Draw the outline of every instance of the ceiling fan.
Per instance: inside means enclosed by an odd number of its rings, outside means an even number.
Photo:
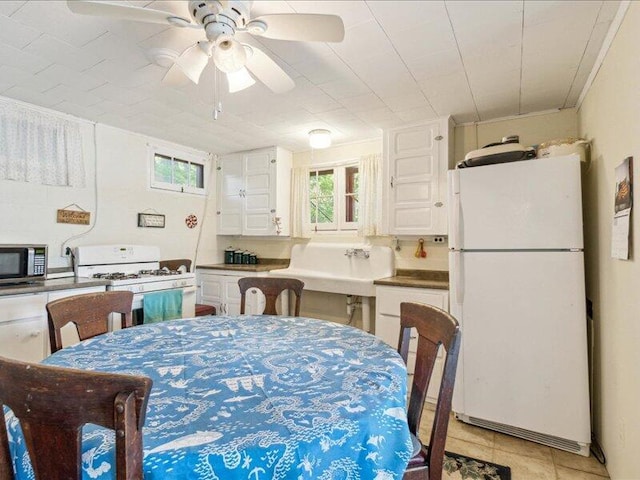
[[[77,14],[92,15],[141,22],[163,24],[184,28],[203,28],[207,39],[200,41],[189,47],[179,55],[163,79],[165,85],[182,85],[188,79],[197,84],[204,69],[212,57],[216,68],[226,74],[230,92],[236,92],[253,85],[255,81],[251,73],[275,93],[282,93],[294,88],[294,82],[269,56],[257,47],[243,43],[236,38],[246,34],[272,39],[300,41],[341,42],[344,37],[344,25],[341,18],[335,15],[294,13],[263,15],[256,18],[249,17],[253,1],[241,0],[188,0],[188,11],[191,18],[182,17],[169,12],[120,4],[86,0],[67,0],[68,9]]]

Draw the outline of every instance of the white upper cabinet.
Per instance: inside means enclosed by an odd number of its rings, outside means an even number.
[[[448,117],[423,124],[392,129],[385,132],[384,139],[384,168],[386,207],[383,213],[384,223],[389,234],[398,235],[447,235],[446,178],[449,162],[449,156],[453,154],[453,121]]]
[[[292,157],[291,152],[278,147],[268,148],[230,154],[217,161],[217,231],[218,235],[288,236],[290,220],[290,186]]]

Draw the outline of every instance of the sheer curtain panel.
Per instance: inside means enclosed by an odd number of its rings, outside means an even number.
[[[48,185],[81,187],[85,186],[85,175],[82,154],[82,138],[79,124],[55,115],[8,103],[0,103],[0,179],[11,180]]]
[[[381,174],[381,154],[372,154],[360,158],[359,167],[360,182],[359,189],[359,210],[358,233],[362,236],[374,236],[380,234],[381,216],[381,199],[382,195]]]
[[[309,238],[306,226],[309,222],[309,185],[308,183],[309,171],[307,167],[292,168],[291,189],[291,236],[299,238]]]

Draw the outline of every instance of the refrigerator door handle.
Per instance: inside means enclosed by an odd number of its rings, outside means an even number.
[[[460,203],[459,184],[459,173],[457,170],[449,171],[449,215],[450,221],[449,244],[449,248],[457,249],[461,249],[460,234],[461,228],[460,221],[461,217],[460,212],[461,207]]]
[[[451,256],[452,262],[451,268],[453,273],[454,285],[454,302],[459,305],[462,305],[464,301],[464,285],[463,270],[462,265],[463,259],[462,255],[460,251],[454,251]]]

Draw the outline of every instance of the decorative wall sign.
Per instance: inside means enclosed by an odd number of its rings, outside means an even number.
[[[66,207],[57,210],[57,223],[62,223],[84,225],[90,225],[90,212],[88,212],[83,209],[76,204],[71,204]],[[70,210],[67,208],[72,206],[77,208],[80,210]]]
[[[198,222],[197,216],[193,214],[189,215],[185,218],[185,220],[186,226],[191,229],[196,227]]]
[[[138,227],[164,228],[165,228],[165,214],[147,213],[138,213]]]

